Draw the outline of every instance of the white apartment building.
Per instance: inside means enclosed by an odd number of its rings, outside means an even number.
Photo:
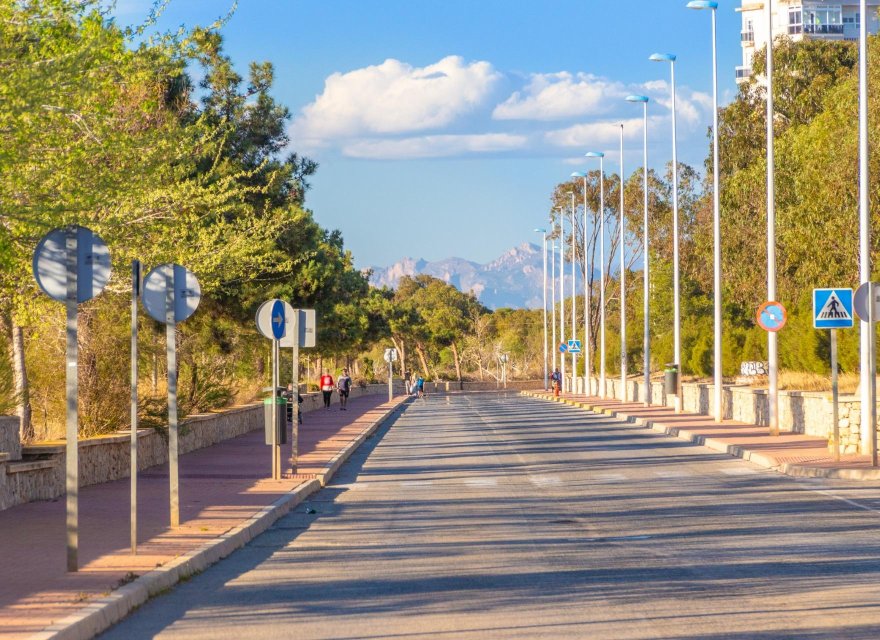
[[[772,0],[772,34],[774,39],[785,35],[793,40],[814,39],[857,41],[861,18],[858,0]],[[764,2],[752,0],[743,0],[741,8],[737,9],[742,15],[741,41],[743,52],[743,65],[736,68],[736,78],[738,83],[744,82],[752,74],[752,60],[756,51],[764,48],[768,39],[768,28]],[[869,19],[868,26],[869,33],[877,33],[880,28],[878,17],[879,0],[867,0]]]

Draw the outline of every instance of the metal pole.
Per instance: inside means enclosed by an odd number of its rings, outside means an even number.
[[[271,347],[272,359],[272,371],[271,376],[272,392],[271,396],[272,404],[271,410],[272,424],[272,479],[276,480],[280,479],[280,446],[278,442],[278,407],[277,403],[278,365],[279,341],[273,338]]]
[[[777,293],[776,279],[775,204],[774,112],[773,81],[773,46],[772,23],[772,0],[766,0],[765,5],[768,34],[766,57],[767,74],[766,127],[767,149],[767,262],[767,301],[776,301]],[[768,414],[770,435],[779,436],[778,413],[778,338],[776,332],[768,332],[769,385],[768,390],[769,410]],[[836,340],[836,332],[832,331],[833,340]]]
[[[557,352],[558,348],[556,318],[556,246],[555,239],[551,239],[551,268],[552,274],[550,286],[551,296],[551,321],[552,337],[551,348],[553,372],[557,370]]]
[[[564,236],[564,212],[561,208],[559,211],[560,247],[560,267],[559,271],[560,275],[559,281],[560,287],[560,342],[566,344],[564,314],[565,316],[564,279],[564,253],[565,249]],[[561,352],[560,357],[561,365],[562,387],[563,392],[565,391],[566,377],[565,356]]]
[[[584,278],[584,313],[585,335],[584,345],[585,361],[585,394],[588,396],[592,394],[592,374],[593,354],[591,328],[591,289],[592,267],[587,263],[588,245],[588,232],[587,175],[583,177],[584,193],[583,222],[583,256]]]
[[[389,354],[388,369],[388,401],[391,402],[393,401],[393,363],[391,358]]]
[[[621,366],[620,370],[622,390],[621,398],[623,402],[628,402],[627,377],[627,350],[626,327],[626,294],[625,277],[626,271],[625,248],[625,186],[624,153],[624,125],[620,124],[620,242],[620,312],[621,350]]]
[[[135,259],[132,263],[131,337],[131,362],[130,373],[131,377],[130,450],[130,545],[132,554],[137,554],[137,483],[138,461],[138,331],[138,300],[140,292],[141,264]]]
[[[299,396],[300,344],[300,324],[301,312],[298,308],[293,311],[292,325],[291,328],[293,333],[292,364],[293,369],[291,402],[293,402],[291,439],[291,473],[296,475],[298,467],[298,442],[300,413]]]
[[[672,167],[673,189],[673,251],[674,321],[674,352],[673,359],[679,371],[679,383],[674,401],[674,408],[676,413],[680,413],[682,409],[682,392],[680,380],[682,366],[681,353],[681,311],[680,288],[680,230],[678,184],[677,137],[675,59],[671,63],[672,103]]]
[[[78,569],[78,491],[79,485],[78,462],[78,322],[78,281],[77,277],[78,253],[77,230],[71,226],[66,232],[66,266],[67,270],[66,315],[66,454],[66,528],[67,571],[75,573]]]
[[[644,402],[645,406],[649,406],[652,400],[650,354],[650,272],[649,239],[648,185],[648,139],[647,132],[648,122],[647,101],[644,105],[644,129],[643,134],[644,138],[643,151],[644,164],[643,173],[643,202],[644,210],[643,219],[644,251],[644,279],[644,317],[643,334],[644,383],[645,387]]]
[[[604,179],[604,157],[600,157],[600,209],[599,213],[600,227],[600,381],[598,394],[602,397],[607,397],[606,378],[606,328],[605,287],[606,274],[605,269],[605,202]]]
[[[176,329],[174,308],[175,286],[175,268],[169,265],[166,277],[166,346],[168,393],[169,451],[170,522],[172,529],[180,526],[179,500],[178,438],[177,393],[177,365],[176,342]]]
[[[548,336],[547,321],[548,317],[547,312],[547,234],[545,230],[543,234],[543,286],[542,290],[543,300],[543,344],[544,356],[543,360],[544,366],[544,388],[546,391],[549,387],[548,360]]]
[[[713,267],[714,271],[714,387],[715,419],[718,423],[723,419],[722,396],[722,303],[721,280],[721,248],[720,225],[719,166],[718,105],[717,54],[717,21],[716,16],[717,10],[711,10],[712,19],[713,99],[713,227],[714,249]]]
[[[876,389],[876,337],[874,324],[876,320],[875,315],[875,307],[876,301],[875,296],[874,283],[869,280],[869,299],[868,312],[869,318],[868,325],[870,329],[870,407],[869,411],[870,419],[871,436],[870,441],[871,445],[872,466],[878,467],[877,432]]]
[[[576,269],[577,265],[576,252],[576,242],[577,238],[576,227],[576,215],[575,194],[572,190],[571,217],[571,249],[572,253],[571,260],[572,286],[572,311],[571,316],[572,339],[576,339],[577,335],[576,324],[576,311],[577,307],[576,302]],[[571,393],[577,393],[577,354],[573,350],[571,354],[572,370],[572,380]]]
[[[833,456],[835,461],[840,461],[840,439],[839,416],[839,396],[838,373],[838,360],[837,333],[837,329],[831,329],[831,359],[832,381],[832,399],[833,409],[832,413],[833,427]]]
[[[869,17],[866,0],[860,0],[859,89],[859,164],[860,182],[859,186],[860,254],[860,283],[871,282],[871,226],[869,196],[868,94],[867,65],[867,25]],[[872,401],[875,380],[871,372],[873,367],[872,348],[874,329],[871,323],[860,327],[860,380],[862,413],[861,434],[861,451],[866,454],[868,448],[873,446],[875,427],[871,417],[872,411],[865,409]]]

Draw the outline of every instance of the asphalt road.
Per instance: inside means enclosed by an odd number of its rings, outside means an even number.
[[[247,640],[253,638],[372,638],[395,639],[500,638],[683,639],[880,638],[880,488],[868,484],[793,479],[667,436],[566,406],[511,395],[475,394],[431,397],[410,406],[393,424],[384,428],[337,474],[335,482],[239,552],[143,607],[101,637],[108,639],[166,638]]]

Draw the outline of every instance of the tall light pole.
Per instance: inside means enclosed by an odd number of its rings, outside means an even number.
[[[548,360],[548,332],[547,321],[548,317],[547,310],[547,232],[545,228],[536,228],[534,231],[542,234],[543,260],[543,285],[542,289],[543,305],[543,356],[544,388],[545,390],[549,389]]]
[[[654,53],[649,59],[656,62],[669,62],[671,71],[671,100],[672,122],[672,160],[673,200],[673,303],[674,321],[674,361],[680,373],[682,368],[681,353],[681,334],[680,275],[680,233],[678,183],[677,141],[676,87],[675,80],[675,66],[676,56],[672,54],[666,54]],[[682,394],[680,382],[679,383],[674,402],[676,414],[682,411]]]
[[[559,280],[560,308],[559,329],[560,329],[559,338],[561,344],[566,343],[564,318],[565,310],[564,287],[564,253],[565,249],[564,238],[564,209],[558,209],[559,225],[560,251]],[[560,353],[560,369],[562,380],[561,380],[563,391],[565,390],[565,382],[566,366],[564,353]]]
[[[591,294],[590,287],[590,272],[588,271],[587,258],[588,235],[587,232],[587,174],[583,172],[575,172],[571,174],[572,178],[583,178],[584,199],[584,213],[583,217],[584,223],[583,239],[584,299],[585,337],[584,344],[585,366],[585,394],[590,396],[591,390],[592,360],[592,342],[590,322],[591,314],[591,309],[590,298]]]
[[[871,281],[871,222],[869,202],[869,154],[868,131],[867,26],[869,18],[866,0],[860,0],[859,59],[859,169],[860,177],[859,186],[860,252],[860,282],[865,283]],[[873,345],[875,339],[874,326],[869,323],[860,323],[860,379],[862,415],[861,432],[862,453],[870,451],[876,465],[875,431],[876,407],[875,399],[876,391],[876,382],[874,374]]]
[[[706,0],[692,0],[687,4],[687,8],[701,10],[711,10],[713,82],[713,230],[714,252],[713,264],[714,278],[714,406],[715,420],[720,423],[723,419],[722,394],[723,389],[722,366],[722,316],[721,261],[719,170],[718,98],[717,61],[717,2]]]
[[[577,336],[576,325],[576,293],[577,289],[576,284],[576,269],[577,265],[576,254],[576,243],[577,239],[576,228],[576,207],[574,190],[572,190],[571,199],[571,249],[572,253],[571,260],[572,288],[571,286],[572,296],[572,314],[571,322],[572,332],[571,336],[574,341]],[[577,376],[577,354],[573,349],[571,353],[572,371],[572,379],[571,392],[576,394],[577,390],[576,380]]]
[[[649,98],[645,96],[632,95],[625,98],[629,103],[642,103],[644,120],[643,131],[643,225],[643,273],[644,293],[643,314],[644,318],[643,333],[644,400],[645,406],[649,406],[652,400],[650,354],[650,271],[649,248],[648,178],[648,143],[647,133],[648,121],[647,110]]]
[[[766,179],[767,221],[767,301],[776,301],[777,296],[776,275],[776,253],[775,230],[776,225],[775,206],[774,112],[773,81],[773,39],[772,4],[771,0],[765,0],[764,4],[766,21],[768,26],[768,35],[766,53],[767,93],[766,106],[766,133],[767,175]],[[767,332],[768,340],[769,377],[768,384],[768,419],[770,435],[779,436],[778,413],[778,338],[776,332]]]
[[[627,378],[627,354],[626,317],[626,298],[625,277],[626,271],[625,248],[625,231],[626,227],[625,220],[625,187],[624,150],[624,124],[620,123],[620,130],[620,239],[620,320],[621,342],[621,366],[620,370],[622,389],[622,399],[624,403],[628,401]]]
[[[551,306],[550,323],[552,330],[551,350],[552,358],[552,366],[554,373],[557,368],[557,342],[556,319],[556,253],[555,240],[551,238],[550,251],[551,273],[550,287],[551,295]],[[552,217],[550,220],[551,232],[553,227]]]
[[[599,158],[600,164],[600,172],[599,176],[600,192],[599,221],[600,228],[599,232],[600,252],[600,357],[598,395],[603,398],[607,395],[606,384],[606,345],[605,340],[606,336],[605,313],[605,282],[606,278],[605,267],[605,211],[604,188],[604,152],[588,152],[584,157],[591,158]],[[594,267],[591,263],[589,272],[591,275]]]

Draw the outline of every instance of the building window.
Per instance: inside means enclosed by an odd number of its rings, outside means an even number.
[[[843,26],[842,7],[839,5],[835,6],[805,5],[802,9],[803,33],[824,35],[829,34],[843,34]]]
[[[789,9],[789,18],[788,33],[792,35],[803,33],[802,12],[800,7]]]

